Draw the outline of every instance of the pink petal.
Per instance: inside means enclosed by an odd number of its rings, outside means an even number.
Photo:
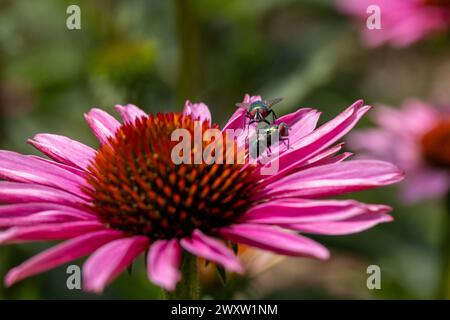
[[[425,168],[416,168],[415,170],[408,173],[402,187],[402,198],[407,204],[416,203],[425,199],[439,199],[445,196],[450,190],[450,173],[444,170],[440,170]]]
[[[389,212],[392,208],[382,205],[370,205],[351,200],[308,200],[284,199],[282,200],[276,200],[258,205],[249,210],[241,219],[246,222],[255,223],[278,224],[291,224],[310,223],[339,220],[347,219],[367,213]]]
[[[68,211],[50,210],[48,211],[44,211],[29,215],[14,217],[4,217],[0,216],[0,228],[18,226],[26,226],[43,224],[52,223],[64,222],[77,221],[93,221],[97,220],[96,217],[88,213],[80,213]]]
[[[312,240],[307,238],[275,227],[263,225],[242,224],[238,224],[229,227],[221,228],[220,232],[222,236],[231,241],[240,243],[288,256],[300,256],[313,257],[319,259],[325,260],[329,258],[329,253],[326,248]]]
[[[360,215],[354,217],[342,220],[332,221],[317,222],[294,224],[285,225],[284,227],[294,230],[307,233],[330,235],[346,235],[360,232],[371,228],[380,223],[390,222],[394,220],[390,215],[383,213],[368,213]]]
[[[342,149],[345,143],[341,143],[336,145],[321,152],[315,156],[300,164],[301,165],[297,168],[303,168],[311,166],[314,166],[314,164],[321,161],[334,155]]]
[[[405,102],[401,109],[385,106],[378,106],[374,111],[373,117],[375,122],[384,129],[397,135],[406,137],[411,136],[420,136],[432,128],[440,119],[437,111],[431,111],[435,108],[433,107],[417,101],[410,100],[410,101]],[[423,111],[425,108],[432,109],[429,111]]]
[[[148,258],[148,275],[151,282],[167,290],[172,291],[176,288],[176,284],[181,280],[181,273],[179,270],[181,259],[181,249],[177,239],[173,239],[171,240],[159,240],[153,243],[150,248]]]
[[[5,278],[5,285],[8,287],[25,278],[41,273],[58,266],[86,255],[94,251],[101,246],[107,243],[123,236],[121,232],[110,230],[104,230],[102,231],[94,232],[84,235],[78,237],[57,245],[35,256],[18,266],[9,271]]]
[[[92,254],[85,263],[83,267],[84,289],[91,292],[101,293],[106,285],[112,281],[124,270],[131,264],[136,257],[148,248],[149,242],[147,237],[143,236],[136,236],[115,240],[103,246]]]
[[[40,185],[19,183],[3,181],[0,181],[0,202],[7,203],[17,203],[40,202],[46,202],[79,207],[87,204],[84,200],[72,194],[53,188]]]
[[[26,156],[13,152],[1,150],[0,153],[0,177],[7,180],[18,182],[33,183],[57,188],[74,194],[83,198],[89,198],[81,189],[81,187],[88,187],[85,179],[77,175],[52,164],[47,162],[38,161],[34,158]]]
[[[382,160],[394,163],[403,169],[408,170],[411,168],[415,168],[423,161],[419,150],[420,146],[417,143],[416,137],[411,135],[407,137],[382,128],[375,129],[369,129],[356,131],[349,135],[347,140],[350,148],[360,151],[363,156]],[[393,144],[394,139],[397,143]]]
[[[32,139],[27,141],[37,149],[54,160],[71,166],[75,166],[82,169],[87,169],[91,160],[95,158],[96,152],[94,149],[79,142],[66,137],[52,134],[38,134]]]
[[[202,122],[207,121],[210,125],[212,119],[210,111],[207,105],[203,103],[192,103],[188,100],[187,100],[184,107],[183,114],[184,115],[190,115],[192,118],[200,120]]]
[[[419,135],[422,134],[435,126],[437,122],[441,120],[442,115],[440,111],[436,106],[428,104],[424,102],[419,100],[412,99],[406,101],[402,107],[403,114],[402,121],[408,125],[408,129],[415,133]],[[450,9],[449,12],[450,15]]]
[[[295,145],[295,142],[300,140],[305,136],[311,133],[315,129],[321,113],[316,110],[307,108],[302,108],[293,113],[284,116],[276,120],[275,123],[278,124],[282,122],[286,123],[290,127],[289,134],[289,139],[290,145]],[[272,154],[279,154],[285,150],[286,150],[286,146],[282,143],[278,143],[271,146]]]
[[[86,211],[63,205],[45,202],[40,203],[39,202],[35,203],[24,203],[0,206],[0,218],[19,217],[27,216],[33,214],[44,211],[53,210],[75,213],[76,214],[84,214],[93,216],[92,214]]]
[[[115,107],[116,110],[120,115],[124,123],[129,123],[134,124],[135,120],[143,117],[147,118],[149,116],[145,112],[136,106],[132,104],[127,104],[129,105],[124,106],[117,104]]]
[[[87,174],[87,170],[78,168],[74,166],[68,165],[48,159],[43,158],[36,156],[30,156],[30,158],[32,158],[38,161],[53,165],[75,174],[84,178],[86,178]]]
[[[224,132],[229,129],[231,130],[244,129],[245,125],[246,110],[242,108],[237,108],[237,109],[233,114],[228,121],[224,126],[222,130],[222,132]]]
[[[440,113],[435,106],[429,105],[421,101],[415,100],[407,100],[400,109],[387,106],[379,106],[375,109],[372,117],[377,124],[384,129],[397,135],[406,137],[411,136],[419,137],[434,127],[439,120],[440,122]]]
[[[332,144],[342,137],[351,130],[366,112],[370,110],[371,107],[364,104],[363,100],[358,100],[340,114],[317,129],[303,139],[297,142],[295,146],[299,148],[312,145],[316,150],[318,149],[322,150],[326,147]]]
[[[95,221],[83,221],[79,222],[70,222],[54,224],[43,224],[34,226],[14,227],[0,233],[0,244],[17,243],[32,241],[55,240],[66,239],[85,234],[94,231],[95,231],[107,228],[100,223]]]
[[[355,154],[348,152],[344,152],[344,153],[337,155],[318,160],[306,166],[302,167],[302,170],[312,167],[321,166],[331,164],[335,164],[340,163],[346,160]]]
[[[266,166],[271,167],[274,161],[278,162],[279,171],[277,172],[276,176],[282,175],[291,169],[298,166],[303,161],[307,160],[334,143],[351,130],[359,120],[370,108],[369,106],[363,106],[363,101],[359,100],[335,118],[299,140],[294,142],[291,146],[292,150],[283,153],[278,157],[273,160],[268,162]]]
[[[349,153],[344,153],[335,157],[331,157],[343,148],[344,144],[342,143],[325,150],[321,152],[315,156],[305,161],[304,159],[300,159],[292,163],[290,171],[283,170],[283,172],[278,172],[273,175],[267,177],[264,181],[264,185],[271,183],[272,181],[276,181],[287,175],[298,171],[317,166],[322,165],[341,162],[353,154]]]
[[[252,96],[249,94],[245,94],[243,101],[245,103],[250,103],[250,104],[257,101],[261,101],[262,99],[262,97],[258,95],[254,96]]]
[[[269,195],[281,194],[282,197],[320,197],[343,194],[391,184],[401,181],[405,175],[395,166],[387,162],[366,160],[350,161],[310,168],[290,175],[270,184],[266,187]]]
[[[321,113],[314,109],[306,108],[302,108],[297,110],[297,111],[281,117],[274,122],[277,124],[283,122],[287,124],[291,128],[289,136],[292,144],[296,141],[310,133],[316,128],[318,120],[319,120]]]
[[[113,117],[106,112],[96,108],[92,108],[89,113],[85,114],[85,117],[94,134],[100,142],[102,144],[107,143],[109,138],[114,136],[116,131],[120,128],[121,124]]]
[[[191,238],[185,238],[181,240],[181,244],[183,248],[195,255],[220,264],[231,271],[242,273],[243,269],[239,261],[233,252],[221,243],[218,241],[206,235],[199,230],[195,230],[193,233]]]

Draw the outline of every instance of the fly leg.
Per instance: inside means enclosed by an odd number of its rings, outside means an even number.
[[[276,113],[271,109],[269,113],[270,114],[272,114],[273,121],[274,123],[277,119]]]
[[[283,138],[280,138],[280,140],[287,148],[287,150],[290,149],[290,139],[285,137],[281,137]]]

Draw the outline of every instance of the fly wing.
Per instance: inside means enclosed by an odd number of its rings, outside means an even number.
[[[284,99],[282,98],[275,98],[273,99],[265,100],[265,102],[269,109],[270,108]]]

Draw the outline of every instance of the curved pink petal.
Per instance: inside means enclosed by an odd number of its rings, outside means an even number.
[[[136,257],[148,248],[149,242],[148,238],[144,236],[135,236],[116,240],[115,240],[101,247],[92,254],[84,264],[83,269],[84,289],[90,291],[98,293],[102,292],[105,286],[113,280],[124,270],[131,264]]]
[[[317,110],[316,110],[309,108],[300,108],[295,111],[291,113],[282,116],[277,119],[274,123],[278,124],[282,122],[286,123],[290,126],[292,126],[299,121],[303,119],[307,116],[312,113],[317,113]]]
[[[325,165],[341,163],[349,158],[354,155],[353,153],[349,152],[344,152],[344,153],[333,156],[328,157],[315,161],[308,165],[301,168],[303,170],[312,167],[321,166]]]
[[[289,136],[292,144],[296,141],[310,133],[313,132],[317,125],[317,123],[320,117],[321,113],[314,109],[308,108],[301,108],[294,112],[278,118],[275,122],[277,124],[284,122],[291,128]]]
[[[387,130],[401,136],[420,136],[434,127],[437,122],[441,120],[441,115],[439,111],[436,107],[415,99],[411,99],[406,101],[400,108],[385,106],[379,106],[375,109],[372,117],[377,124]]]
[[[354,160],[333,164],[310,168],[290,175],[270,184],[266,187],[269,195],[281,194],[282,197],[320,197],[343,194],[391,184],[401,181],[405,175],[395,166],[390,163],[381,161],[361,160]]]
[[[85,179],[73,173],[46,162],[38,161],[34,158],[13,152],[0,150],[0,177],[7,180],[18,182],[33,183],[57,188],[74,194],[82,198],[89,198],[81,189],[83,187],[87,188],[88,186]]]
[[[314,147],[313,151],[319,149],[321,150],[335,142],[342,137],[352,129],[365,113],[369,111],[371,107],[364,104],[363,100],[358,100],[337,116],[324,124],[303,139],[296,143],[295,147],[300,148],[306,146]]]
[[[334,154],[340,151],[343,147],[345,143],[341,143],[336,145],[321,152],[315,156],[305,161],[304,159],[300,159],[291,164],[291,168],[289,172],[284,171],[283,173],[278,172],[273,175],[266,178],[264,182],[264,186],[268,184],[275,180],[278,180],[287,174],[291,174],[298,171],[317,166],[322,165],[336,163],[343,161],[352,155],[351,153],[347,152],[333,157]]]
[[[37,213],[44,211],[57,211],[68,212],[83,215],[89,215],[96,217],[85,209],[82,210],[68,206],[46,202],[29,202],[27,203],[23,203],[7,205],[0,206],[0,218],[21,217]]]
[[[395,145],[391,143],[392,140],[395,136],[395,134],[381,128],[372,128],[370,129],[364,129],[353,132],[349,134],[346,140],[349,146],[354,150],[370,150],[371,153],[375,153],[378,157],[380,155],[385,159],[385,157],[390,155],[391,152],[395,150]]]
[[[85,234],[94,231],[105,229],[106,227],[99,222],[95,221],[78,221],[74,222],[70,222],[54,224],[44,224],[33,226],[14,227],[0,233],[0,244],[17,243],[32,241],[55,240],[66,239]]]
[[[83,169],[87,169],[91,160],[95,158],[96,152],[94,149],[79,142],[63,136],[51,134],[36,134],[33,139],[29,139],[28,142],[44,154],[56,161]]]
[[[107,143],[109,138],[114,136],[116,131],[120,128],[121,125],[116,119],[106,112],[96,108],[92,108],[86,115],[85,113],[85,118],[92,130],[94,134],[100,142],[102,144]]]
[[[339,220],[347,219],[367,213],[373,213],[388,212],[392,209],[388,206],[380,205],[366,204],[351,200],[307,200],[285,199],[283,200],[276,200],[258,205],[249,210],[241,219],[246,222],[253,223],[278,224],[291,224],[310,223]]]
[[[238,259],[232,251],[218,241],[206,235],[199,230],[195,230],[193,233],[191,238],[185,238],[181,240],[181,244],[183,248],[195,255],[220,264],[229,270],[239,273],[243,273],[243,269]]]
[[[410,99],[405,102],[402,108],[406,117],[407,118],[403,117],[403,122],[407,124],[409,130],[418,134],[422,134],[432,128],[437,122],[441,120],[441,112],[444,110],[440,110],[434,106],[419,100],[414,99]],[[450,15],[450,9],[449,12]]]
[[[426,199],[437,199],[445,196],[450,190],[450,174],[444,170],[440,170],[424,168],[417,168],[417,169],[408,173],[402,187],[401,198],[407,203],[414,203]]]
[[[344,161],[354,155],[353,153],[349,152],[343,152],[343,153],[335,155],[332,154],[326,155],[323,153],[307,161],[302,165],[298,168],[296,168],[291,172],[296,172],[310,168],[315,167],[326,165],[339,163]]]
[[[301,256],[312,257],[324,260],[329,258],[329,253],[326,248],[314,241],[305,237],[272,226],[248,224],[239,224],[228,227],[221,228],[219,232],[222,236],[231,241],[240,243],[266,250],[274,252],[279,254],[293,256]]]
[[[124,122],[125,123],[129,123],[134,124],[135,120],[139,118],[143,118],[143,117],[147,118],[149,116],[145,112],[136,106],[132,104],[127,104],[129,105],[123,106],[118,104],[114,106],[116,110],[119,114]]]
[[[176,284],[181,280],[181,273],[179,269],[181,259],[181,249],[177,239],[173,239],[171,240],[158,240],[151,245],[148,256],[148,272],[149,280],[155,284],[167,290],[172,291],[176,288]]]
[[[285,227],[294,230],[302,232],[314,234],[335,235],[346,235],[361,232],[371,228],[379,224],[393,221],[392,216],[384,213],[366,213],[348,219],[332,221],[316,222],[283,225]]]
[[[287,151],[283,153],[278,157],[273,160],[268,162],[266,166],[271,167],[274,161],[277,161],[279,170],[273,177],[277,177],[284,174],[291,169],[298,166],[302,162],[314,156],[321,151],[333,144],[352,129],[363,115],[370,109],[370,106],[364,106],[362,100],[359,100],[339,115],[332,120],[326,123],[311,133],[291,144],[291,151]]]
[[[49,210],[23,216],[11,217],[2,217],[0,214],[0,228],[18,226],[26,226],[43,224],[52,223],[76,221],[95,221],[98,219],[96,217],[88,213],[68,211],[53,210]]]
[[[409,134],[407,137],[382,128],[377,128],[375,129],[367,129],[354,132],[348,136],[348,145],[354,150],[361,151],[361,155],[365,157],[378,159],[394,163],[404,170],[414,169],[422,163],[422,158],[420,150],[419,151],[420,146],[417,142],[417,138]],[[399,142],[394,144],[391,142],[395,140]]]
[[[184,107],[183,114],[185,115],[189,115],[193,118],[201,121],[202,122],[207,121],[210,125],[212,120],[212,119],[210,111],[207,105],[203,103],[193,103],[188,100],[187,100]]]
[[[121,232],[110,230],[103,230],[80,236],[57,245],[35,256],[9,271],[5,278],[5,285],[8,287],[23,279],[43,272],[56,267],[60,265],[84,256],[94,251],[105,244],[124,236]]]
[[[244,129],[245,125],[246,110],[242,108],[237,108],[237,109],[233,114],[228,121],[224,126],[222,130],[223,133],[227,130],[231,130]]]
[[[87,174],[87,169],[81,169],[77,167],[69,165],[68,165],[58,162],[48,159],[33,155],[28,157],[32,158],[37,161],[42,162],[53,165],[77,175],[86,178]]]
[[[11,182],[4,181],[0,181],[0,202],[7,203],[17,203],[40,202],[47,202],[78,207],[88,204],[84,200],[72,194],[53,188],[40,185]]]
[[[252,96],[249,94],[245,94],[244,97],[243,102],[246,103],[252,103],[257,101],[261,101],[262,99],[262,97],[258,95],[254,96]]]
[[[422,135],[434,126],[440,119],[439,113],[436,108],[419,101],[413,100],[409,100],[403,104],[401,109],[387,106],[379,106],[375,109],[372,117],[377,124],[383,128],[401,137],[406,137],[411,136],[416,137]],[[429,108],[431,110],[424,111]]]
[[[318,121],[320,117],[321,113],[316,110],[308,108],[298,109],[296,112],[284,116],[276,120],[275,123],[278,124],[282,122],[286,123],[290,127],[289,134],[289,141],[290,145],[295,145],[296,141],[298,141],[304,137],[312,132],[316,127]],[[271,145],[271,153],[275,155],[279,154],[285,150],[287,151],[287,147],[283,142]]]

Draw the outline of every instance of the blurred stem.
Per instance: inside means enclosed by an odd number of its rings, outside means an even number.
[[[179,41],[179,55],[178,82],[178,91],[179,99],[183,102],[187,99],[196,99],[200,88],[201,69],[200,34],[200,28],[198,16],[195,9],[194,0],[176,0],[176,14],[178,27]]]
[[[446,201],[446,207],[447,211],[444,215],[443,228],[443,241],[441,245],[441,250],[442,250],[441,254],[442,264],[442,273],[440,286],[439,297],[441,299],[450,299],[450,193],[448,193]]]
[[[186,252],[184,252],[183,259],[181,267],[182,278],[176,287],[175,291],[171,292],[166,291],[165,296],[167,300],[195,300],[199,299],[200,293],[199,279],[199,275],[197,257]]]
[[[187,99],[194,99],[200,85],[200,45],[199,24],[198,17],[193,6],[194,0],[176,0],[176,15],[178,27],[179,40],[180,42],[178,76],[178,96],[182,103]],[[182,278],[173,292],[165,292],[166,299],[171,300],[192,300],[199,299],[200,294],[198,263],[196,257],[184,251],[181,269]]]

